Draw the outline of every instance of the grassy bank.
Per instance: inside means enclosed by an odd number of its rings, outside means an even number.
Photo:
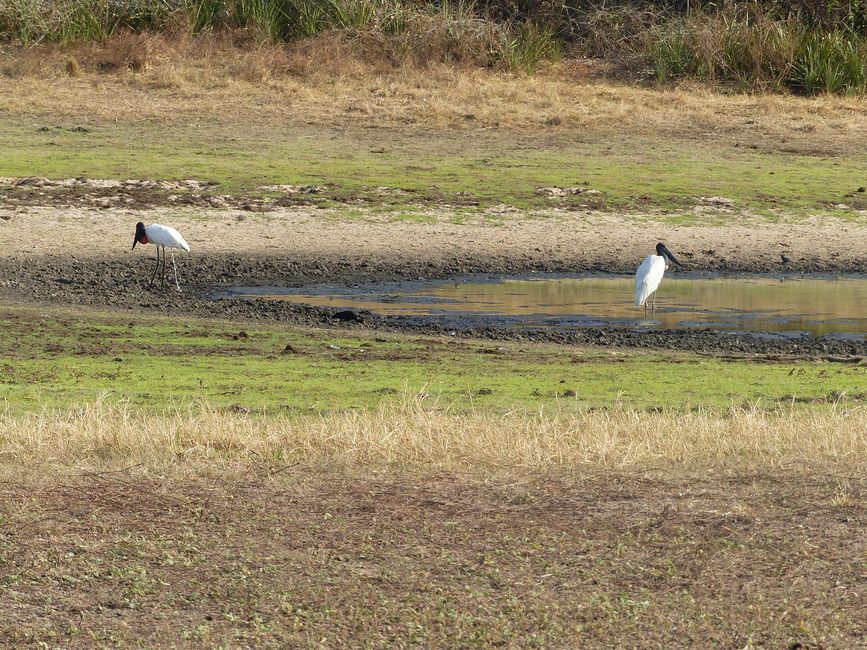
[[[191,2],[142,0],[120,4],[102,0],[45,3],[32,0],[17,0],[0,5],[0,37],[23,44],[100,42],[120,37],[123,65],[139,71],[148,65],[147,49],[128,35],[158,32],[174,38],[195,38],[219,34],[250,46],[286,44],[293,49],[314,49],[321,59],[343,60],[349,55],[389,66],[426,66],[438,63],[532,72],[542,64],[566,56],[594,56],[608,61],[620,74],[642,79],[650,69],[657,80],[690,77],[747,88],[760,88],[807,93],[863,93],[867,88],[867,21],[862,0],[839,3],[674,3],[639,2],[608,5],[603,2],[509,5],[497,2],[467,3],[404,3],[385,0],[196,0]],[[74,55],[67,61],[67,74],[77,75],[80,64]]]
[[[502,645],[608,647],[651,638],[668,647],[814,644],[841,646],[865,638],[859,576],[865,512],[863,462],[867,449],[865,410],[837,394],[837,404],[759,407],[739,404],[748,395],[764,401],[791,389],[806,397],[864,386],[864,366],[713,361],[691,355],[624,354],[613,350],[588,350],[273,327],[245,327],[227,323],[4,307],[0,321],[0,387],[7,406],[0,414],[0,648],[26,645],[99,646],[436,646],[489,647]],[[415,394],[393,392],[400,383]]]

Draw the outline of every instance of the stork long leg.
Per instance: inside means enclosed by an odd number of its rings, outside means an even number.
[[[656,296],[656,292],[653,293],[652,313],[652,318],[655,318],[655,308]]]
[[[174,275],[176,286],[177,291],[180,291],[180,288],[178,274],[175,262],[175,260],[173,252],[171,254],[172,264],[173,262]]]
[[[163,245],[162,250],[162,254],[163,266],[161,276],[161,286],[164,287],[166,286],[166,261],[165,248]]]
[[[156,246],[157,257],[156,260],[156,265],[153,272],[151,280],[149,284],[149,288],[152,286],[155,279],[160,262],[160,247]]]

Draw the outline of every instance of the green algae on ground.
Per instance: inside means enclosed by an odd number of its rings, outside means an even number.
[[[241,124],[218,125],[167,123],[121,123],[90,124],[86,129],[43,127],[5,116],[0,121],[0,176],[86,177],[90,178],[195,179],[218,182],[222,193],[249,194],[266,184],[320,185],[328,188],[322,193],[294,197],[296,201],[393,209],[403,217],[415,214],[414,207],[446,204],[457,209],[486,208],[505,204],[524,209],[551,207],[581,210],[604,208],[623,212],[658,213],[676,223],[719,225],[741,218],[743,210],[771,221],[826,213],[832,209],[842,217],[859,221],[858,210],[867,208],[860,194],[854,193],[864,180],[865,155],[826,157],[676,140],[660,142],[658,138],[630,135],[616,141],[586,139],[565,131],[556,138],[528,139],[528,135],[512,131],[466,134],[431,130],[351,129],[339,133],[308,127],[293,130]],[[727,209],[695,210],[702,198],[720,196],[732,201]],[[543,192],[547,187],[592,189],[598,194],[572,193],[552,196]],[[387,135],[387,151],[380,145]]]
[[[4,307],[0,311],[0,393],[8,410],[30,411],[107,399],[154,411],[182,408],[201,401],[224,407],[236,406],[262,413],[326,411],[373,407],[385,401],[420,395],[442,408],[539,411],[602,408],[672,409],[725,408],[751,401],[768,407],[795,402],[823,403],[863,397],[867,366],[802,362],[723,361],[685,353],[654,353],[516,343],[496,343],[443,338],[268,326],[247,326],[214,321],[168,319]]]

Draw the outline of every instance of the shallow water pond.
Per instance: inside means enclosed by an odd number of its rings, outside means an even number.
[[[861,337],[867,334],[867,276],[716,276],[674,273],[664,278],[657,295],[655,317],[645,319],[643,310],[633,306],[634,279],[629,276],[471,278],[454,281],[428,281],[374,284],[355,287],[320,285],[298,289],[284,289],[273,287],[237,287],[230,292],[232,296],[289,300],[313,305],[368,310],[384,315],[415,315],[489,318],[493,321],[508,321],[518,325],[569,327],[615,324],[647,328],[659,327],[670,328],[708,327],[760,332],[826,334]]]

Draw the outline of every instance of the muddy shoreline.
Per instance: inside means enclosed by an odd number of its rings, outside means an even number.
[[[399,281],[446,278],[470,274],[569,273],[600,271],[599,264],[561,263],[555,260],[518,260],[506,265],[498,258],[476,258],[455,263],[435,257],[417,265],[404,260],[373,260],[361,257],[305,259],[280,257],[249,253],[242,256],[212,254],[184,260],[180,273],[184,291],[179,293],[172,288],[147,289],[153,258],[139,257],[99,259],[50,255],[0,259],[0,304],[83,307],[225,320],[366,329],[424,335],[464,337],[495,341],[523,341],[573,345],[678,350],[720,355],[774,358],[825,358],[835,360],[856,360],[867,357],[867,340],[845,340],[823,337],[757,337],[738,332],[721,332],[701,329],[638,331],[626,328],[610,327],[567,330],[511,327],[478,317],[384,316],[360,311],[359,319],[341,320],[333,316],[339,309],[307,306],[289,302],[251,299],[211,299],[216,289],[229,283],[265,283],[296,286],[327,282],[349,285],[374,281]],[[815,272],[865,272],[865,268],[839,268],[816,259]],[[748,263],[724,270],[756,273],[767,270]],[[629,272],[613,259],[605,272]],[[690,270],[702,270],[701,265],[691,264]]]

